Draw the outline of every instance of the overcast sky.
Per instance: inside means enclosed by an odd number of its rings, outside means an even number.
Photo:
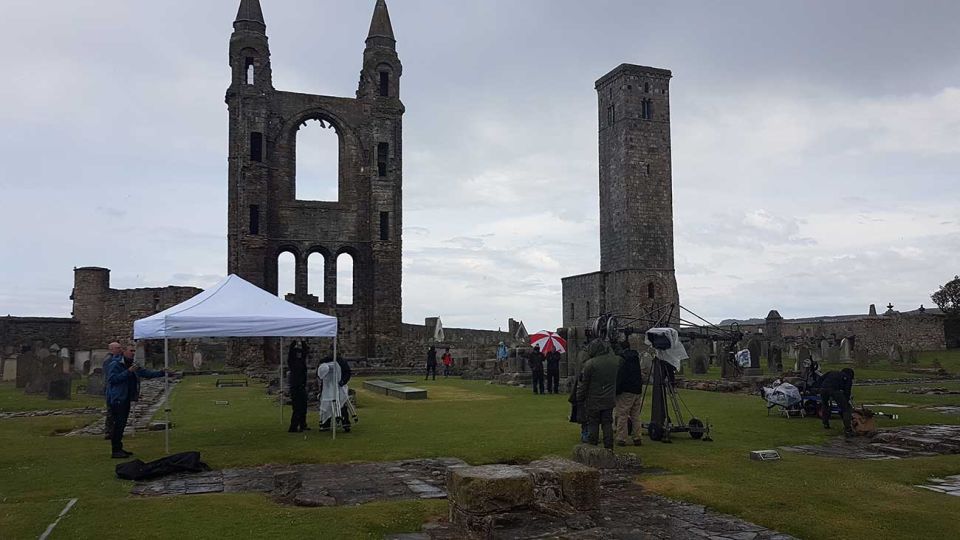
[[[561,324],[561,277],[599,269],[596,79],[623,61],[666,68],[674,72],[671,89],[677,274],[682,304],[709,318],[764,316],[773,307],[786,317],[865,312],[869,303],[913,310],[960,268],[960,1],[743,1],[657,2],[626,0],[389,0],[404,71],[404,321],[413,323],[438,314],[447,326],[505,327],[508,316],[523,319],[530,330]],[[213,284],[226,273],[227,113],[223,98],[230,79],[227,50],[238,0],[4,0],[0,50],[5,51],[0,94],[0,314],[69,316],[73,266],[111,267],[114,288]],[[270,38],[276,89],[353,97],[374,0],[262,0]],[[302,132],[300,189],[323,193],[331,141],[318,130]]]

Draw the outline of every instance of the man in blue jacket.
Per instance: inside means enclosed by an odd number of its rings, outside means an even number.
[[[111,434],[112,458],[124,459],[133,454],[123,449],[122,439],[131,407],[131,402],[139,399],[139,378],[156,378],[163,377],[167,372],[150,370],[142,368],[134,361],[132,352],[136,350],[129,346],[126,356],[113,357],[108,361],[105,373],[107,406],[113,419],[113,424]]]
[[[104,432],[104,439],[111,439],[113,430],[114,422],[109,405],[109,401],[107,398],[107,393],[108,385],[106,384],[108,375],[108,367],[111,362],[123,359],[122,348],[121,344],[117,342],[113,342],[108,345],[109,352],[104,359],[101,372],[104,378],[103,394],[105,399],[106,409]]]

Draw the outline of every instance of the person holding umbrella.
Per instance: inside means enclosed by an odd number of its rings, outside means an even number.
[[[528,355],[528,360],[532,375],[532,385],[534,394],[545,395],[544,386],[544,368],[543,363],[545,358],[540,349],[539,345],[535,345],[533,351]]]
[[[566,342],[558,333],[543,330],[534,334],[530,337],[532,345],[539,351],[546,355],[547,367],[547,389],[552,393],[559,393],[559,387],[560,367],[561,354],[566,353]],[[542,385],[541,387],[541,393],[543,393]]]

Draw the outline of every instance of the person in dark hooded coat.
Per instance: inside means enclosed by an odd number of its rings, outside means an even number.
[[[306,386],[307,382],[307,361],[309,350],[305,342],[298,345],[294,340],[288,350],[288,380],[290,396],[293,411],[288,432],[297,433],[310,429],[307,423],[307,417],[308,395]]]

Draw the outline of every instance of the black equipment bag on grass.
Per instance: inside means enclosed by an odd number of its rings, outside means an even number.
[[[186,452],[173,455],[147,463],[137,460],[117,465],[115,469],[117,477],[121,479],[139,481],[153,479],[168,475],[186,472],[195,473],[209,471],[210,467],[200,459],[200,452]]]

